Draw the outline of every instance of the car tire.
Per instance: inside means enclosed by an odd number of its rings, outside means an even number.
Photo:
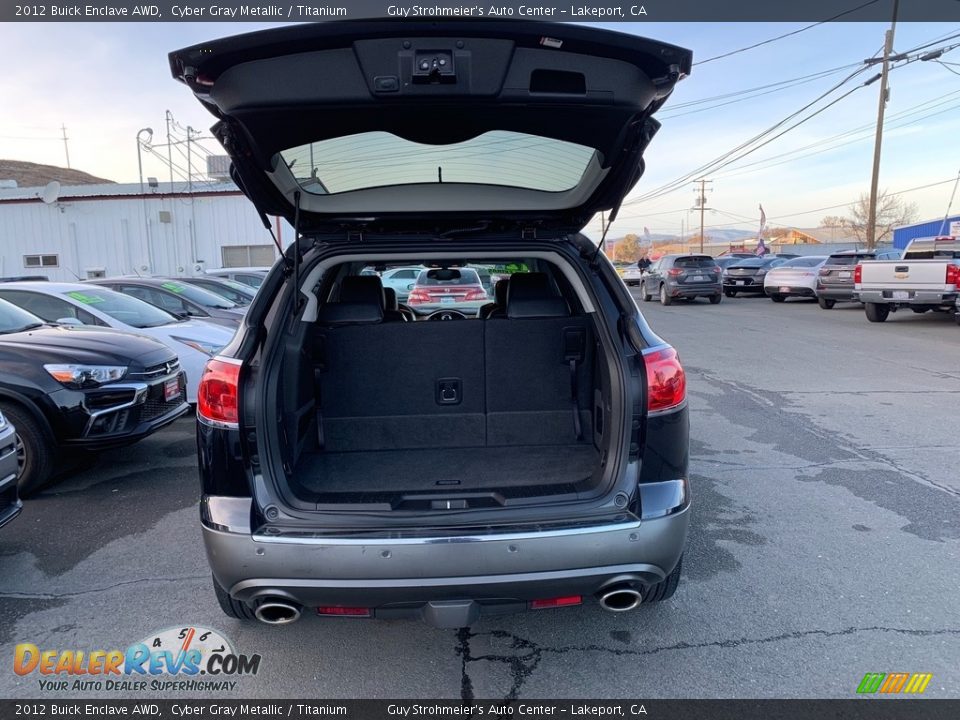
[[[679,584],[682,570],[683,555],[681,555],[674,570],[662,581],[649,587],[643,598],[644,603],[658,602],[666,600],[673,596]]]
[[[729,298],[732,298],[736,296],[737,292],[733,290],[724,290],[724,295]]]
[[[18,494],[23,497],[29,496],[42,488],[50,479],[54,469],[55,443],[30,413],[21,407],[10,403],[0,403],[0,411],[15,428],[17,447],[19,471],[17,483]]]
[[[887,318],[890,311],[888,306],[877,303],[865,303],[865,312],[867,319],[871,322],[884,322]]]
[[[643,301],[648,302],[652,300],[652,296],[647,290],[645,282],[640,284],[640,293],[642,297]]]
[[[836,301],[832,299],[822,298],[818,298],[818,303],[820,308],[830,310],[835,306]]]
[[[226,590],[224,590],[214,578],[213,585],[216,597],[219,605],[224,614],[232,618],[242,620],[255,620],[256,618],[252,607],[246,603],[233,599]]]
[[[664,283],[660,287],[659,298],[660,304],[664,306],[668,306],[672,304],[673,300],[668,294]]]
[[[720,294],[715,294],[717,295],[713,295],[709,296],[709,300],[711,304],[718,304],[720,303],[722,299],[722,295]]]
[[[769,296],[773,302],[781,303],[785,302],[786,297],[781,294],[773,294]]]

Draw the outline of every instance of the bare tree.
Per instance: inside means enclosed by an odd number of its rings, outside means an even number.
[[[866,243],[868,249],[874,249],[876,245],[885,241],[891,237],[894,227],[908,224],[916,220],[918,212],[916,204],[905,201],[898,196],[889,194],[885,190],[878,193],[875,220],[875,238],[867,238],[866,233],[869,214],[869,194],[865,193],[860,195],[859,199],[849,207],[850,216],[846,221],[845,226],[857,237],[858,241]]]

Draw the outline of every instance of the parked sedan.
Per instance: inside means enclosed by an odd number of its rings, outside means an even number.
[[[228,300],[238,306],[244,308],[251,303],[256,294],[257,290],[251,286],[223,277],[209,277],[202,276],[196,277],[181,278],[177,281],[192,285],[213,293]]]
[[[180,281],[154,277],[125,277],[93,280],[87,282],[105,287],[146,302],[179,317],[203,320],[233,329],[238,327],[245,311],[234,303],[216,294]]]
[[[451,319],[477,314],[480,307],[489,301],[489,297],[475,269],[467,268],[436,268],[422,270],[414,287],[408,295],[407,304],[418,315],[435,315],[444,319]]]
[[[187,377],[187,398],[190,403],[196,403],[198,383],[206,362],[230,341],[233,333],[226,328],[197,320],[183,320],[149,304],[106,288],[76,283],[25,282],[0,284],[0,297],[50,323],[107,327],[153,338],[173,350],[178,357]]]
[[[819,270],[827,260],[827,256],[806,256],[788,260],[782,264],[769,270],[764,279],[764,292],[775,302],[784,302],[787,297],[798,297],[815,298],[817,294],[817,281]]]
[[[399,302],[405,302],[410,292],[413,288],[419,275],[423,268],[418,266],[407,266],[387,269],[381,273],[381,280],[384,287],[393,289]]]
[[[636,263],[625,267],[621,275],[626,285],[631,286],[639,286],[643,278],[644,273]]]
[[[166,346],[149,338],[102,328],[54,326],[10,303],[0,300],[0,413],[15,427],[18,485],[21,495],[37,490],[50,479],[66,450],[101,450],[131,444],[170,423],[188,411],[185,376],[176,355]],[[4,456],[0,429],[0,466]]]
[[[654,294],[658,296],[662,305],[670,305],[674,299],[684,299],[693,300],[699,297],[707,297],[714,305],[722,300],[721,270],[710,255],[685,254],[683,255],[665,255],[651,265],[643,277],[640,293],[645,302],[651,300]]]
[[[204,274],[214,277],[221,277],[233,280],[244,284],[254,288],[259,288],[266,276],[270,268],[268,267],[237,267],[235,268],[223,268],[206,270]]]
[[[759,295],[764,294],[764,278],[769,270],[786,262],[786,258],[766,256],[768,257],[759,257],[745,258],[728,266],[723,272],[723,292],[728,297],[733,297],[740,293]]]

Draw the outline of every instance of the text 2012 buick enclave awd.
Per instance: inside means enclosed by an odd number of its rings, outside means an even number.
[[[517,22],[412,22],[368,21],[305,25],[228,38],[171,53],[171,72],[219,119],[213,130],[232,159],[234,179],[256,206],[268,231],[270,214],[286,217],[298,235],[263,284],[233,341],[205,367],[198,403],[202,528],[219,604],[229,616],[290,623],[304,612],[329,616],[419,617],[440,627],[466,626],[480,615],[596,602],[617,611],[670,597],[678,585],[689,515],[687,406],[684,374],[675,351],[650,330],[613,267],[580,230],[601,209],[613,213],[643,172],[642,153],[659,126],[652,116],[691,67],[690,51],[638,37],[580,27]],[[498,289],[484,305],[438,296],[439,309],[425,316],[408,312],[376,275],[397,267],[422,266],[437,285],[455,284],[469,266],[498,277]]]

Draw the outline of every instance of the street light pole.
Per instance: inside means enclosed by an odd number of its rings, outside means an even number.
[[[153,129],[148,127],[139,130],[136,136],[138,161],[139,180],[139,184],[145,232],[145,239],[149,255],[150,249],[150,237],[149,222],[145,197],[142,164],[142,145],[149,144],[152,139],[153,133]],[[146,135],[146,139],[142,139],[144,135]]]
[[[893,9],[893,15],[890,28],[885,33],[884,51],[881,75],[878,114],[875,138],[875,142],[866,233],[867,249],[874,249],[876,245],[876,213],[878,198],[880,160],[885,109],[888,98],[888,86],[889,60],[892,50],[898,12],[899,0],[894,0]]]

